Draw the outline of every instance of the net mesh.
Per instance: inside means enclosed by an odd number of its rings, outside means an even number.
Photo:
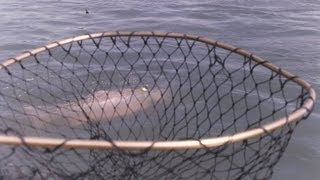
[[[281,117],[287,117],[304,103],[309,96],[308,91],[294,81],[294,78],[288,78],[282,75],[281,71],[274,71],[264,66],[265,62],[255,62],[252,56],[245,56],[238,53],[238,49],[228,50],[213,43],[204,42],[198,38],[160,34],[127,34],[116,33],[98,36],[89,36],[83,39],[74,39],[66,43],[62,41],[37,53],[29,52],[26,57],[12,59],[2,65],[0,72],[0,131],[2,135],[18,137],[22,139],[27,136],[68,139],[98,140],[110,142],[119,141],[153,141],[199,140],[206,138],[228,136],[274,122]],[[274,167],[282,155],[299,120],[280,128],[236,143],[226,143],[217,147],[208,147],[204,145],[200,148],[192,149],[187,148],[159,150],[148,148],[130,150],[117,147],[106,149],[78,148],[74,147],[64,148],[63,144],[52,147],[36,147],[24,142],[18,146],[3,143],[0,147],[0,179],[22,179],[27,177],[37,179],[200,179],[264,179],[271,178]],[[301,118],[306,119],[307,114]]]

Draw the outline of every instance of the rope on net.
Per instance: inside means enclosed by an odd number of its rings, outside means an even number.
[[[107,32],[80,36],[56,42],[40,48],[29,51],[0,64],[0,154],[0,177],[6,179],[32,178],[39,179],[171,179],[264,179],[271,178],[274,167],[284,153],[294,129],[301,120],[306,119],[311,112],[315,102],[315,92],[307,82],[244,50],[211,39],[176,33],[144,32]]]

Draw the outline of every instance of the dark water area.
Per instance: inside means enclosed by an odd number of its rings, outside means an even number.
[[[53,41],[81,34],[108,31],[160,31],[185,33],[209,37],[243,48],[305,79],[313,85],[319,95],[320,91],[320,82],[319,78],[320,66],[320,1],[314,0],[285,0],[281,1],[273,0],[253,1],[229,0],[203,1],[202,2],[181,0],[175,1],[138,1],[134,0],[108,1],[81,1],[69,0],[63,1],[57,0],[48,2],[44,0],[26,1],[0,1],[0,56],[1,62],[8,58],[13,57],[26,50],[32,49],[49,43]],[[296,130],[284,155],[275,168],[273,179],[320,179],[319,169],[320,165],[320,131],[320,116],[319,103],[317,103],[313,113],[308,119],[300,124]],[[87,8],[89,13],[85,14]]]

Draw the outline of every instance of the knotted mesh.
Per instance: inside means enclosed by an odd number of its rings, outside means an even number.
[[[272,176],[272,170],[282,155],[295,128],[301,119],[305,119],[311,111],[315,97],[313,89],[301,79],[243,50],[208,39],[183,34],[138,32],[134,33],[115,32],[86,35],[64,40],[36,49],[4,62],[1,66],[0,75],[0,144],[0,177],[6,179],[23,179],[27,177],[37,179],[186,179],[266,179]]]

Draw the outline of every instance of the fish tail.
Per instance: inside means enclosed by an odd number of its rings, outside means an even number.
[[[50,123],[51,119],[50,114],[47,110],[39,108],[40,107],[26,106],[24,107],[23,107],[26,117],[29,121],[31,126],[38,127],[36,128],[45,127],[46,123]]]

